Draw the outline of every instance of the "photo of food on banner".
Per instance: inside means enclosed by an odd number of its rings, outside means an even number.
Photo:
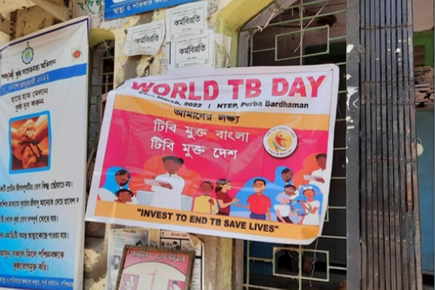
[[[226,216],[291,224],[319,226],[325,196],[328,192],[330,171],[326,169],[328,131],[294,130],[285,124],[268,128],[240,128],[230,124],[219,125],[171,119],[162,120],[161,116],[143,115],[135,118],[135,126],[130,125],[129,120],[115,109],[113,115],[112,130],[129,133],[122,140],[116,138],[115,134],[109,136],[107,152],[123,152],[123,156],[106,154],[105,168],[98,194],[99,200],[127,204],[143,205],[152,208],[177,210],[208,215]]]
[[[21,171],[26,171],[47,170],[49,167],[50,139],[49,132],[49,115],[45,111],[44,113],[29,115],[11,119],[10,122],[10,134],[11,156],[10,169],[11,173],[17,173]]]

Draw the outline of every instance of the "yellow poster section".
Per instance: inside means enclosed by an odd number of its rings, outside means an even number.
[[[242,218],[217,215],[208,215],[198,214],[190,212],[147,207],[145,206],[117,203],[101,201],[97,201],[95,215],[101,217],[132,220],[142,222],[147,222],[159,224],[187,227],[235,233],[242,235],[262,236],[270,238],[302,240],[315,238],[318,234],[319,226],[309,226],[271,222]]]
[[[284,124],[290,126],[295,130],[312,130],[327,131],[329,128],[329,115],[325,114],[305,114],[283,113],[259,112],[241,112],[235,113],[230,111],[222,112],[213,112],[184,107],[175,107],[170,104],[166,104],[161,101],[157,101],[147,100],[136,97],[121,95],[118,94],[115,99],[114,109],[127,111],[149,115],[164,118],[171,118],[172,120],[187,121],[195,121],[212,125],[221,125],[237,126],[249,128],[270,128]],[[207,121],[202,119],[191,118],[187,116],[183,117],[175,114],[174,110],[197,113],[198,114],[213,115],[211,121]],[[237,123],[221,120],[219,120],[219,115],[234,116],[239,116]],[[185,103],[181,100],[177,101],[181,103]],[[173,112],[169,116],[168,112]],[[308,109],[306,113],[310,113]]]

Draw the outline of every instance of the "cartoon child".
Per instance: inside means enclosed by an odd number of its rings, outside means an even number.
[[[279,202],[280,203],[279,205],[275,205],[274,207],[278,222],[288,223],[292,223],[291,219],[289,218],[290,212],[290,208],[289,204],[299,195],[297,191],[295,186],[290,184],[286,184],[284,188],[284,192],[278,194],[275,200]]]
[[[134,196],[133,192],[128,189],[119,189],[115,194],[117,198],[116,197],[115,202],[122,203],[130,203],[133,201],[132,198]]]
[[[216,198],[219,205],[219,210],[217,214],[220,215],[230,216],[230,205],[239,201],[235,198],[233,199],[228,195],[228,191],[232,188],[229,180],[227,179],[220,179],[216,181],[216,186],[215,190],[216,194]]]
[[[212,183],[208,181],[205,181],[201,183],[200,187],[201,195],[196,197],[195,196],[192,212],[197,212],[211,214],[215,213],[214,214],[218,213],[218,205],[217,207],[218,202],[212,197],[210,197],[210,194],[214,188]]]

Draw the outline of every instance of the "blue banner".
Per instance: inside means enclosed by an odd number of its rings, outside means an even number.
[[[108,20],[125,17],[145,12],[178,5],[196,1],[198,0],[105,0],[105,20]]]
[[[0,87],[0,97],[4,95],[26,89],[45,84],[57,81],[71,78],[86,75],[87,69],[87,64],[81,64],[72,66],[56,69],[43,74],[38,75],[16,82],[7,84]]]

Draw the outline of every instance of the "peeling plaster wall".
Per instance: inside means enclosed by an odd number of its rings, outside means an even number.
[[[166,66],[169,58],[168,53],[168,46],[164,43],[158,54],[154,56],[152,63],[150,63],[150,56],[125,56],[123,50],[126,37],[125,30],[130,27],[151,22],[156,20],[165,19],[166,13],[165,9],[156,10],[129,17],[117,19],[109,21],[102,21],[103,13],[103,8],[94,1],[91,6],[85,6],[79,3],[84,3],[84,1],[73,2],[72,12],[74,17],[86,15],[91,18],[91,28],[96,28],[105,29],[115,35],[115,64],[114,87],[117,87],[126,80],[135,77],[144,76],[144,70],[149,69],[149,75],[154,75],[166,73]],[[209,0],[209,29],[213,29],[215,25],[215,16],[219,10],[225,7],[232,0]],[[222,59],[222,57],[217,56],[216,59]],[[223,50],[217,49],[218,53]],[[225,63],[223,60],[219,63]]]
[[[151,63],[151,56],[126,56],[123,51],[126,38],[125,29],[137,25],[148,23],[166,18],[166,9],[153,11],[129,17],[107,21],[102,21],[103,11],[95,0],[91,5],[86,6],[83,0],[72,3],[73,17],[88,15],[91,20],[91,28],[98,34],[97,28],[106,30],[114,35],[115,54],[114,87],[121,85],[126,80],[147,74],[154,75],[166,73],[168,58],[168,46],[165,42],[157,55],[155,55]],[[86,223],[84,283],[84,290],[95,290],[104,289],[107,264],[107,236],[104,232],[108,233],[108,229],[119,226],[91,223]],[[224,290],[231,289],[232,277],[232,258],[233,240],[214,237],[201,236],[200,238],[205,244],[207,254],[206,281],[205,290]],[[208,25],[209,29],[214,29],[216,24],[216,16],[219,11],[227,6],[232,0],[209,0],[209,16]],[[229,66],[229,59],[228,44],[226,49],[221,45],[215,44],[216,51],[215,60],[215,67],[224,67]],[[221,43],[228,39],[218,33],[217,42]],[[243,269],[243,264],[237,268]]]
[[[62,22],[41,8],[37,6],[32,6],[34,7],[18,10],[11,15],[11,19],[16,21],[16,25],[15,34],[14,38],[18,38],[22,36],[27,35],[60,22]],[[63,4],[63,0],[55,0],[56,3]]]

